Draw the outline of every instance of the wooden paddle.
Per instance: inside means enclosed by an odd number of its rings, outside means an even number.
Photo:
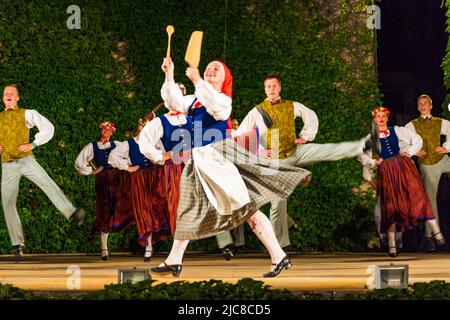
[[[203,32],[201,31],[194,31],[191,35],[186,52],[185,57],[185,61],[190,65],[195,66],[197,69],[200,61],[201,51]]]

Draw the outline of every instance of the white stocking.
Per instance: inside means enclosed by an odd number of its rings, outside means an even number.
[[[389,248],[396,247],[395,234],[395,226],[396,228],[395,224],[392,224],[390,228],[389,228],[387,233],[388,239],[388,246]]]
[[[147,247],[146,245],[145,250],[144,257],[148,258],[152,256],[152,235],[151,233],[147,241]]]
[[[436,219],[431,219],[433,220],[427,220],[426,223],[431,230],[432,236],[437,240],[441,240],[443,237]]]
[[[249,223],[253,231],[264,245],[268,251],[271,257],[272,264],[276,264],[280,262],[286,255],[282,249],[275,235],[272,225],[266,215],[264,215],[259,209],[255,214],[250,217],[247,222]]]
[[[189,240],[182,240],[174,239],[174,242],[168,257],[166,258],[165,263],[168,265],[173,265],[182,264],[183,256],[188,244],[189,244]],[[164,267],[164,264],[159,265]]]
[[[102,256],[104,256],[108,255],[108,233],[103,233],[102,231],[101,236],[101,240]]]

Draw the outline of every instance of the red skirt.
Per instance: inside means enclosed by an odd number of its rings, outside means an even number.
[[[134,219],[132,210],[131,195],[131,180],[128,172],[114,169],[105,170],[95,175],[96,209],[96,219],[93,224],[91,231],[97,234],[102,233],[109,233],[118,232],[129,227]]]
[[[167,202],[171,233],[173,237],[175,232],[177,215],[177,211],[180,194],[179,192],[180,188],[180,180],[184,167],[184,163],[178,164],[174,164],[171,160],[167,160],[164,165],[165,177],[164,183],[165,189],[165,193],[167,198]]]
[[[434,219],[434,216],[430,201],[427,195],[420,175],[412,160],[404,156],[397,156],[383,161],[380,165],[378,171],[378,184],[377,189],[381,202],[381,232],[385,234],[392,224],[397,224],[397,231],[402,231],[413,228],[419,222],[425,220]]]
[[[138,241],[141,246],[146,246],[150,233],[152,236],[152,245],[167,238],[170,233],[169,218],[164,181],[164,166],[154,166],[152,167],[143,169],[131,174],[132,196],[133,210],[138,232]]]

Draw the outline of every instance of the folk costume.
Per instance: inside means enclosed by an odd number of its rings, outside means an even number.
[[[131,182],[131,187],[132,209],[138,232],[138,243],[145,248],[144,262],[149,262],[153,251],[153,245],[159,241],[167,239],[168,235],[170,234],[169,217],[166,201],[166,191],[164,185],[165,176],[163,167],[159,165],[155,165],[141,153],[137,139],[133,137],[122,143],[112,151],[109,157],[109,164],[114,167],[124,171],[128,171],[129,167],[140,166],[137,171],[129,173]]]
[[[311,175],[308,170],[281,166],[274,169],[269,160],[248,152],[232,139],[226,139],[227,124],[231,111],[231,94],[232,78],[228,68],[222,62],[213,62],[209,64],[220,63],[224,77],[220,93],[208,81],[201,80],[195,83],[195,95],[184,96],[174,82],[166,80],[161,90],[166,106],[183,113],[190,119],[191,144],[185,146],[190,150],[192,155],[187,162],[183,171],[180,184],[180,197],[174,245],[164,264],[152,269],[153,272],[171,272],[177,276],[181,271],[181,259],[189,241],[213,236],[223,231],[233,229],[248,220],[256,234],[268,249],[275,267],[266,276],[277,276],[282,269],[291,267],[289,259],[282,250],[277,241],[269,220],[258,209],[268,202],[288,197],[298,184],[308,185]]]
[[[238,135],[253,128],[258,128],[261,136],[261,143],[269,149],[279,148],[278,159],[286,159],[293,153],[296,148],[294,141],[296,139],[295,130],[295,119],[300,117],[304,124],[299,136],[308,142],[313,141],[318,131],[319,122],[316,113],[302,104],[294,101],[279,98],[273,101],[267,98],[260,104],[251,110],[245,118],[236,133]],[[281,200],[271,202],[270,215],[270,219],[276,235],[279,242],[282,247],[286,247],[290,245],[289,234],[289,229],[296,224],[289,216],[287,212],[287,200]],[[268,129],[260,110],[269,116],[272,122],[272,126]]]
[[[164,179],[159,183],[164,187],[169,217],[169,222],[172,236],[175,235],[178,203],[180,194],[179,189],[181,175],[184,167],[184,163],[180,153],[184,144],[190,142],[190,134],[187,130],[187,120],[185,115],[179,112],[170,112],[155,118],[143,128],[139,138],[139,147],[142,153],[155,164],[162,163],[161,167],[164,172]],[[170,159],[163,161],[163,153],[172,151],[176,154]]]
[[[76,158],[75,167],[79,173],[86,176],[94,173],[94,168],[103,167],[103,170],[95,175],[96,214],[96,218],[91,229],[92,233],[101,235],[102,255],[102,260],[108,260],[108,248],[107,244],[108,234],[120,231],[129,227],[134,220],[132,209],[131,194],[131,183],[129,174],[114,168],[108,164],[108,159],[112,150],[118,146],[121,142],[108,140],[103,142],[97,141],[87,144]],[[111,122],[105,122],[98,124],[101,131],[106,125],[115,132],[115,124]]]
[[[32,151],[24,152],[19,151],[19,146],[25,144],[29,144],[29,130],[36,126],[39,131],[35,136],[32,143],[33,149],[48,142],[54,136],[54,127],[51,122],[37,111],[20,108],[16,107],[8,108],[0,113],[0,144],[3,148],[1,155],[2,168],[1,195],[2,204],[10,239],[16,254],[16,260],[22,257],[22,248],[25,243],[22,224],[17,210],[16,203],[19,190],[20,179],[23,176],[34,182],[48,197],[60,213],[67,219],[77,217],[80,224],[84,221],[84,209],[77,210],[61,190],[47,173],[36,160]]]
[[[380,201],[381,212],[380,233],[388,233],[389,249],[390,256],[395,256],[398,254],[395,245],[394,231],[391,230],[394,224],[398,232],[402,232],[406,229],[412,229],[419,221],[424,221],[435,231],[434,234],[440,234],[439,228],[434,216],[430,201],[425,190],[424,185],[416,168],[410,156],[415,155],[422,147],[422,138],[412,131],[404,127],[395,126],[383,131],[381,129],[379,135],[381,146],[379,157],[384,160],[378,165],[378,174],[377,191]],[[373,159],[370,150],[359,157],[363,165],[375,169],[377,161]],[[374,117],[379,112],[385,112],[389,117],[389,109],[384,107],[378,107],[373,110]],[[405,155],[401,154],[401,150]],[[438,239],[443,239],[442,236]]]
[[[419,158],[419,162],[421,174],[425,187],[427,193],[432,205],[434,216],[438,222],[439,218],[437,202],[437,196],[439,183],[442,173],[450,173],[450,157],[446,154],[440,154],[436,153],[435,148],[441,146],[440,137],[441,135],[445,135],[445,141],[442,146],[448,150],[450,150],[450,122],[447,120],[433,116],[430,114],[426,116],[421,116],[408,123],[405,127],[416,133],[423,139],[423,144],[422,149],[426,152],[426,156],[422,158]],[[431,238],[433,235],[431,230],[427,225],[426,230],[426,236]]]

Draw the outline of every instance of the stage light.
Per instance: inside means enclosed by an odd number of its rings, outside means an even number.
[[[404,289],[408,288],[408,265],[396,265],[393,264],[389,265],[383,265],[375,266],[375,278],[374,289],[394,288],[399,289]]]
[[[118,269],[118,283],[121,284],[127,282],[134,283],[149,279],[151,279],[150,272],[149,268],[148,269],[126,268],[122,269]]]

